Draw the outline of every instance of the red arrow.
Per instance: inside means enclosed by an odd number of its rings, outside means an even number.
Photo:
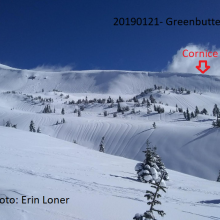
[[[207,60],[199,60],[199,65],[195,67],[203,74],[208,70],[210,69],[210,66],[207,65]],[[205,69],[203,70],[201,70],[201,63],[205,63]]]

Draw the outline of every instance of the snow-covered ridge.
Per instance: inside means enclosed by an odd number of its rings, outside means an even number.
[[[43,89],[46,91],[51,91],[54,89],[60,90],[64,92],[85,93],[99,93],[122,94],[135,94],[139,93],[145,89],[151,87],[155,84],[165,87],[183,87],[192,90],[196,89],[196,91],[217,93],[220,92],[220,77],[203,74],[176,73],[160,72],[133,71],[119,70],[89,70],[77,71],[55,72],[48,72],[29,70],[22,70],[8,67],[4,65],[0,65],[0,88],[3,90],[13,90],[33,93],[41,91]]]

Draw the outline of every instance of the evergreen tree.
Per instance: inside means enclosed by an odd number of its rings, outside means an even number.
[[[81,117],[81,112],[82,111],[78,110],[78,117]]]
[[[99,151],[104,153],[104,149],[105,151],[104,146],[104,141],[105,137],[103,136],[101,140],[100,145]]]
[[[138,180],[145,183],[152,182],[158,182],[160,177],[161,177],[162,173],[164,173],[163,181],[163,185],[164,184],[166,183],[164,181],[168,181],[169,179],[169,177],[164,164],[159,156],[156,152],[156,147],[153,148],[153,150],[150,146],[151,143],[147,139],[146,146],[147,144],[146,149],[147,150],[143,151],[145,154],[145,161],[144,159],[143,163],[138,163],[135,167],[135,171],[137,171],[138,176]]]
[[[37,133],[41,133],[41,131],[40,127],[38,127],[37,132]]]
[[[120,101],[119,103],[118,101],[117,112],[121,112],[122,110],[120,105]]]
[[[64,107],[63,109],[62,107],[61,114],[63,114],[64,116],[65,112]]]
[[[190,121],[190,116],[188,108],[187,107],[186,116],[186,120]]]
[[[147,107],[149,108],[151,104],[150,103],[148,99],[147,100]]]
[[[154,147],[152,153],[152,154],[155,159],[156,164],[159,169],[158,172],[159,177],[161,177],[162,173],[164,174],[163,176],[163,180],[167,181],[169,180],[169,176],[167,170],[166,172],[166,168],[163,162],[162,161],[162,160],[159,155],[158,155],[156,151],[157,149],[158,148]]]
[[[11,123],[9,119],[8,121],[7,121],[5,126],[7,127],[11,127],[12,124]]]
[[[184,110],[183,114],[185,119],[186,119],[186,112]]]
[[[217,116],[218,119],[219,109],[218,107],[217,104],[215,104],[213,110],[213,116]]]
[[[152,124],[154,129],[156,129],[156,123],[155,122]]]
[[[156,220],[156,218],[154,216],[153,212],[157,212],[159,215],[163,217],[165,214],[166,213],[162,210],[158,210],[154,208],[155,205],[159,205],[162,203],[157,199],[161,197],[161,194],[159,194],[160,189],[166,193],[166,188],[163,184],[163,175],[164,175],[163,173],[159,181],[159,182],[153,183],[151,183],[151,187],[155,189],[156,191],[157,192],[153,192],[149,190],[146,190],[146,193],[144,197],[147,197],[147,201],[148,200],[150,201],[146,204],[150,205],[150,209],[143,214],[144,215],[140,214],[137,213],[133,219],[140,220],[142,220],[144,216],[145,218],[145,220],[151,220],[149,219]]]
[[[62,122],[63,123],[65,123],[65,119],[63,117]]]
[[[33,120],[31,120],[29,128],[30,132],[36,132],[35,127]]]
[[[201,114],[203,114],[207,115],[208,113],[208,111],[204,108],[201,112]]]
[[[195,117],[193,112],[191,112],[191,118],[194,118]]]
[[[104,111],[104,116],[106,117],[108,115],[107,111]]]
[[[217,179],[217,182],[220,182],[220,172],[219,170],[219,175]]]
[[[198,107],[196,105],[195,112],[195,117],[200,113]]]
[[[156,101],[153,96],[152,93],[149,98],[151,102],[151,103],[155,103]]]
[[[143,220],[143,215],[138,213],[136,214],[135,215],[133,219],[138,220]]]

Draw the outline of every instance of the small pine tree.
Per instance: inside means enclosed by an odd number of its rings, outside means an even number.
[[[156,129],[156,123],[155,122],[152,124],[154,129]]]
[[[220,172],[219,170],[219,175],[217,179],[217,182],[220,182]]]
[[[120,104],[120,102],[118,100],[117,112],[121,112],[122,110]]]
[[[208,112],[204,107],[203,110],[202,109],[201,114],[203,114],[207,115],[208,113]]]
[[[195,112],[195,118],[200,112],[197,106],[196,105]]]
[[[100,147],[99,151],[104,153],[104,149],[105,151],[104,146],[104,141],[105,137],[103,136],[100,143]]]
[[[215,104],[213,110],[213,116],[217,116],[217,118],[219,113],[219,109],[217,105],[217,104]]]
[[[194,118],[195,117],[193,112],[191,112],[191,118]]]
[[[37,133],[41,133],[41,131],[40,127],[38,127],[37,132]]]
[[[30,132],[36,132],[35,127],[33,120],[31,120],[29,128]]]
[[[65,112],[64,107],[63,109],[62,107],[61,114],[63,114],[64,116]]]
[[[190,116],[188,108],[187,107],[186,116],[186,120],[190,121]]]
[[[104,116],[106,117],[108,115],[107,111],[104,111]]]
[[[66,122],[64,118],[62,119],[62,123],[65,123]]]
[[[151,104],[150,103],[148,99],[147,100],[147,107],[149,108]]]
[[[5,126],[7,127],[11,127],[11,122],[9,120],[7,121]]]
[[[156,205],[160,204],[162,203],[158,200],[157,199],[161,197],[161,194],[159,194],[159,190],[161,190],[165,192],[166,194],[166,188],[162,183],[164,174],[162,174],[162,175],[159,182],[155,183],[151,183],[151,187],[155,189],[157,191],[155,192],[154,192],[147,190],[145,196],[143,197],[147,197],[147,200],[151,200],[146,204],[150,205],[150,209],[147,211],[142,215],[137,213],[133,219],[140,220],[142,220],[144,216],[145,218],[145,220],[149,220],[151,219],[156,220],[156,218],[154,216],[153,212],[157,212],[159,215],[163,217],[165,214],[166,213],[162,210],[158,210],[153,207]]]
[[[185,119],[186,119],[186,112],[184,110],[183,114]]]
[[[78,110],[78,117],[81,117],[81,112],[82,111]]]

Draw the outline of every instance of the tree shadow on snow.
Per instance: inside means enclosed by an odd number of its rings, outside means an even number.
[[[218,200],[207,200],[199,202],[200,203],[213,204],[220,204],[220,199],[216,199]]]
[[[217,131],[218,133],[219,129],[217,128],[211,128],[207,129],[203,131],[196,134],[196,136],[200,136],[196,138],[191,141],[190,141],[184,145],[183,146],[183,147],[191,143],[193,143],[193,142],[205,137],[208,135],[209,135]]]
[[[212,216],[208,216],[194,213],[186,211],[181,211],[183,212],[195,215],[199,216],[210,219],[216,220],[220,220],[220,218],[218,217]]]
[[[131,181],[141,182],[138,180],[130,177],[126,177],[114,175],[110,174],[110,176],[115,177],[119,177],[124,179],[133,180]]]
[[[194,122],[202,122],[213,121],[213,119],[204,119],[202,120],[198,120]]]

